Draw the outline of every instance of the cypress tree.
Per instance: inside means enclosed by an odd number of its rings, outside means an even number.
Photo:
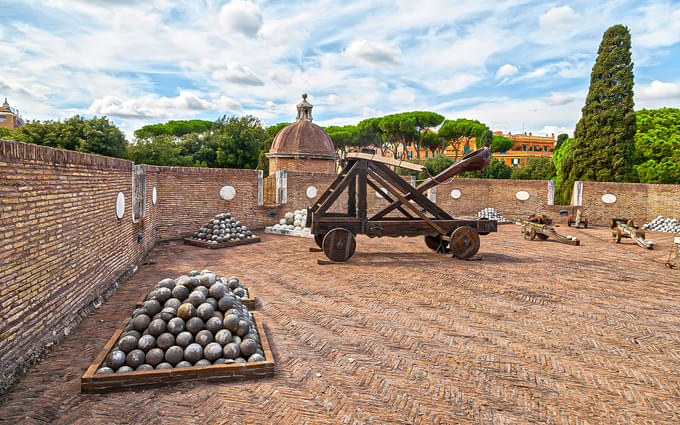
[[[589,89],[585,105],[582,109],[582,116],[575,129],[574,140],[562,166],[562,182],[560,189],[560,201],[569,202],[574,182],[578,180],[587,181],[605,181],[628,182],[636,180],[634,161],[636,125],[633,96],[633,64],[631,60],[631,43],[629,29],[622,25],[615,25],[606,30],[598,50],[598,56],[592,69]]]

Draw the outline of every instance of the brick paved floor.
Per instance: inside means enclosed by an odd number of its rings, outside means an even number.
[[[429,252],[420,238],[384,239],[358,238],[357,254],[346,264],[318,265],[323,253],[308,253],[312,240],[264,235],[263,243],[220,250],[206,250],[173,242],[158,245],[151,256],[157,263],[144,266],[9,392],[0,403],[0,422],[9,423],[93,424],[133,423],[154,424],[387,424],[509,424],[680,423],[680,273],[662,266],[670,246],[671,236],[649,232],[658,245],[656,251],[644,251],[629,240],[619,246],[609,242],[609,229],[569,230],[582,239],[582,247],[522,239],[518,226],[508,225],[482,239],[481,261],[462,261]],[[162,278],[208,267],[224,275],[239,275],[256,293],[277,363],[276,376],[272,379],[215,385],[186,384],[150,390],[99,395],[80,395],[79,378],[139,297]]]

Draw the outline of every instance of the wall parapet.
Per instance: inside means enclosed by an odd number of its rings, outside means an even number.
[[[67,166],[80,165],[92,168],[105,169],[122,169],[127,170],[131,169],[132,162],[124,159],[110,157],[73,151],[14,141],[0,140],[0,160],[5,160],[11,162],[37,161],[60,166]]]

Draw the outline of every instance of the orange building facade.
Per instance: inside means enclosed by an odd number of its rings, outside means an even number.
[[[505,162],[507,166],[521,168],[526,165],[529,159],[533,157],[545,157],[552,160],[553,151],[556,142],[554,134],[550,136],[535,136],[531,133],[517,134],[514,135],[509,132],[505,135],[501,131],[497,131],[492,134],[503,136],[511,139],[514,143],[513,147],[505,152],[499,152],[493,153],[493,156]]]
[[[24,120],[14,108],[11,108],[7,101],[6,97],[4,102],[0,108],[0,127],[4,127],[13,130],[18,128],[24,125]]]

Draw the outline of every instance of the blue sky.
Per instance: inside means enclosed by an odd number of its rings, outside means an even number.
[[[297,2],[293,1],[141,0],[0,0],[0,93],[28,119],[62,119],[76,114],[108,116],[129,135],[142,125],[174,119],[215,119],[225,114],[253,114],[268,125],[295,119],[295,105],[304,91],[314,105],[314,121],[321,125],[355,124],[365,118],[409,110],[433,110],[449,118],[477,118],[496,130],[542,134],[573,132],[588,88],[589,76],[603,32],[613,24],[624,24],[632,31],[636,109],[680,105],[680,2],[656,1],[574,1],[552,2],[511,0],[489,1],[401,0]]]

